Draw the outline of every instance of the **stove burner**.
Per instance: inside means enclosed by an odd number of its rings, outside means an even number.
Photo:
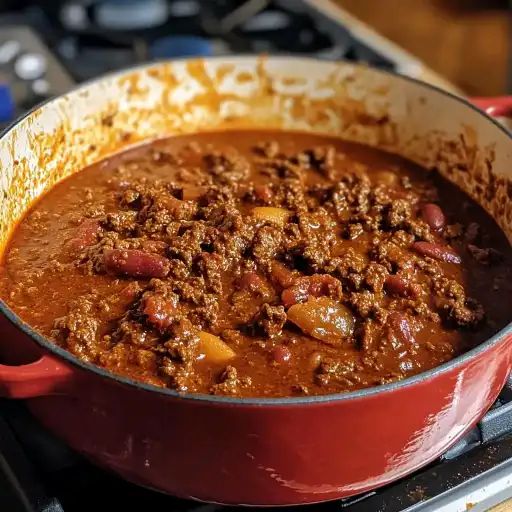
[[[291,16],[283,11],[273,10],[268,10],[263,12],[262,12],[251,18],[242,25],[242,30],[247,33],[262,31],[277,31],[289,28],[292,22]]]
[[[44,10],[36,4],[14,15],[0,16],[8,22],[16,16],[36,29],[45,39],[45,43],[57,54],[73,77],[79,81],[134,63],[165,57],[255,52],[286,53],[297,53],[331,59],[362,60],[388,68],[396,68],[396,63],[381,54],[378,49],[371,48],[354,38],[349,31],[302,1],[278,0],[175,0],[69,0],[49,3]],[[174,41],[168,38],[181,36],[201,38],[185,45],[181,39]]]
[[[98,3],[95,14],[95,20],[97,25],[107,30],[127,30],[131,31],[135,30],[152,28],[160,26],[167,20],[168,14],[168,5],[166,0],[146,0],[142,2],[139,0],[104,0]]]

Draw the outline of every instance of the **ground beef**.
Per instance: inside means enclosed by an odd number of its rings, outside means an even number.
[[[283,239],[282,232],[278,227],[270,225],[266,225],[257,229],[252,245],[251,251],[257,263],[267,268],[269,267],[272,261],[278,257]]]
[[[210,391],[214,394],[231,395],[235,395],[240,392],[240,388],[250,384],[250,379],[247,378],[243,379],[239,378],[236,368],[232,366],[227,366],[220,374],[218,378],[218,382],[212,385]]]
[[[170,258],[177,258],[184,262],[187,267],[190,267],[196,258],[201,256],[204,245],[213,244],[215,231],[201,221],[183,225],[181,231],[175,236],[169,239],[167,252]]]
[[[198,270],[205,280],[205,286],[208,291],[222,295],[222,289],[223,261],[222,257],[214,253],[203,252],[200,256],[197,266]]]
[[[493,223],[445,181],[394,156],[329,138],[300,134],[238,132],[229,136],[221,133],[163,140],[77,175],[86,187],[74,185],[75,175],[47,194],[22,223],[0,271],[0,290],[29,323],[80,358],[137,380],[185,392],[260,396],[305,395],[347,391],[398,380],[441,363],[478,343],[508,321],[512,258],[507,244]],[[62,205],[67,203],[69,212],[62,216]]]
[[[329,359],[324,359],[320,364],[315,373],[315,380],[318,385],[323,386],[332,385],[334,382],[352,388],[357,383],[359,379],[357,375],[354,371],[357,364],[355,359],[344,361]]]
[[[261,155],[269,159],[276,158],[279,154],[280,150],[279,145],[277,141],[264,141],[255,145],[254,150],[256,154]]]
[[[372,292],[379,293],[383,291],[384,284],[389,274],[385,266],[377,263],[372,262],[368,264],[364,271],[365,284],[369,287]]]
[[[103,225],[107,230],[116,232],[122,235],[128,236],[136,232],[137,228],[137,224],[136,220],[137,216],[137,213],[133,211],[122,211],[120,212],[107,214],[104,221],[103,220]]]
[[[204,156],[204,161],[209,172],[221,183],[234,183],[248,178],[250,170],[249,162],[235,150],[228,150],[224,152],[215,151]]]
[[[390,204],[386,212],[385,221],[388,227],[394,229],[398,229],[403,228],[412,217],[412,208],[411,204],[407,201],[399,199]]]
[[[69,306],[69,311],[66,316],[56,319],[54,323],[55,330],[53,333],[54,337],[65,342],[65,346],[73,353],[78,356],[89,361],[94,361],[103,347],[97,345],[97,333],[100,321],[97,317],[97,298],[93,295],[87,295],[79,298],[72,302]]]
[[[467,297],[464,289],[462,285],[454,280],[449,279],[442,277],[438,277],[433,281],[434,289],[436,296],[436,306],[439,312],[446,321],[454,323],[458,326],[463,327],[475,327],[484,320],[485,314],[481,305],[474,299]]]
[[[199,349],[199,340],[196,327],[188,320],[183,318],[173,323],[170,333],[170,337],[163,345],[167,353],[167,355],[171,360],[188,363],[192,363]]]
[[[255,319],[255,326],[263,332],[266,337],[271,338],[275,337],[281,334],[281,333],[287,318],[284,306],[271,306],[270,304],[264,303]]]
[[[381,307],[381,299],[378,295],[373,293],[368,290],[364,290],[360,292],[353,292],[349,295],[348,302],[361,318],[374,317],[378,314]]]
[[[313,170],[320,172],[329,179],[335,179],[334,168],[336,153],[334,146],[318,146],[316,147],[297,154],[297,161]]]
[[[467,248],[470,253],[477,262],[483,265],[490,265],[501,262],[503,258],[502,253],[493,248],[481,248],[475,245],[471,244],[467,244]]]

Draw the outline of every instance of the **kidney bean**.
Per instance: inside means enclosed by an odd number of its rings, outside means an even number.
[[[425,222],[429,225],[431,229],[438,231],[444,228],[446,221],[445,215],[439,206],[433,203],[428,203],[422,206],[421,213],[422,217]]]
[[[412,249],[419,254],[424,256],[428,256],[435,259],[449,263],[460,264],[461,260],[460,256],[456,253],[449,247],[434,243],[420,241],[412,243]]]
[[[310,276],[299,277],[292,286],[284,290],[281,295],[282,302],[285,307],[289,307],[295,304],[307,301],[310,296],[316,297],[327,296],[334,298],[340,298],[342,293],[341,282],[329,274],[318,274]]]
[[[384,284],[385,288],[388,293],[402,297],[415,297],[418,293],[418,287],[414,284],[409,281],[404,277],[399,275],[389,275],[386,279]]]
[[[396,312],[391,312],[388,317],[387,322],[392,332],[400,342],[407,345],[417,343],[411,329],[410,323],[406,316],[402,313]]]
[[[162,256],[138,250],[110,249],[106,249],[103,254],[105,268],[108,273],[138,278],[162,278],[166,276],[171,268],[168,259]]]
[[[97,240],[98,235],[101,229],[99,220],[95,219],[85,219],[78,227],[75,234],[75,237],[68,242],[68,244],[72,249],[77,250],[82,250],[94,244]]]
[[[161,296],[157,295],[150,295],[143,298],[142,305],[142,310],[151,324],[158,329],[163,330],[169,327],[177,317],[177,312],[176,303]]]
[[[248,290],[252,292],[256,292],[264,290],[266,287],[265,283],[261,277],[255,272],[248,272],[243,274],[240,279],[238,283],[239,288],[243,290]]]
[[[281,296],[281,300],[284,306],[287,308],[295,304],[301,303],[306,301],[309,295],[307,289],[299,286],[293,286],[283,290]]]
[[[268,185],[256,185],[254,188],[254,193],[255,197],[261,201],[266,204],[271,202],[273,195],[272,191]]]
[[[281,345],[276,347],[275,347],[272,354],[273,354],[273,358],[275,362],[280,363],[280,364],[289,362],[292,356],[292,354],[289,348],[285,346]]]
[[[284,265],[277,261],[273,261],[271,269],[271,278],[273,282],[283,288],[287,288],[293,285],[298,278],[299,277],[297,273],[290,270]]]

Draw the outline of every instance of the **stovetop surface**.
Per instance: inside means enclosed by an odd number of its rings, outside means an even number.
[[[344,59],[367,62],[376,66],[397,71],[415,68],[400,55],[394,55],[354,36],[351,29],[315,10],[310,3],[299,0],[173,0],[72,0],[48,2],[17,0],[0,7],[0,127],[41,101],[70,89],[74,84],[109,71],[155,59],[257,52],[298,54],[327,59]],[[181,500],[132,485],[91,465],[42,429],[22,404],[0,400],[0,511],[71,512],[114,510],[139,510],[175,512],[210,512],[236,509]],[[476,427],[437,461],[413,475],[366,495],[319,505],[295,508],[301,511],[379,512],[422,511],[456,512],[468,509],[478,512],[512,495],[512,383],[505,387],[496,404]]]
[[[353,35],[350,29],[313,8],[312,3],[298,0],[65,0],[47,2],[20,0],[4,11],[0,1],[0,84],[8,85],[12,103],[8,113],[2,113],[2,93],[0,89],[0,123],[5,123],[45,99],[66,92],[74,84],[114,70],[154,60],[179,57],[258,53],[303,55],[326,59],[344,59],[367,63],[391,70],[416,69],[414,60],[390,54]]]

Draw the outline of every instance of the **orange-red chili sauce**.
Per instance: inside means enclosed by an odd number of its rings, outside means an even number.
[[[43,196],[20,223],[6,248],[0,269],[0,296],[26,322],[77,357],[129,378],[182,391],[245,396],[296,396],[343,392],[398,380],[439,365],[478,344],[509,322],[511,298],[511,248],[497,225],[478,205],[436,174],[420,168],[403,158],[334,138],[292,132],[238,131],[174,137],[127,151],[74,174]]]

